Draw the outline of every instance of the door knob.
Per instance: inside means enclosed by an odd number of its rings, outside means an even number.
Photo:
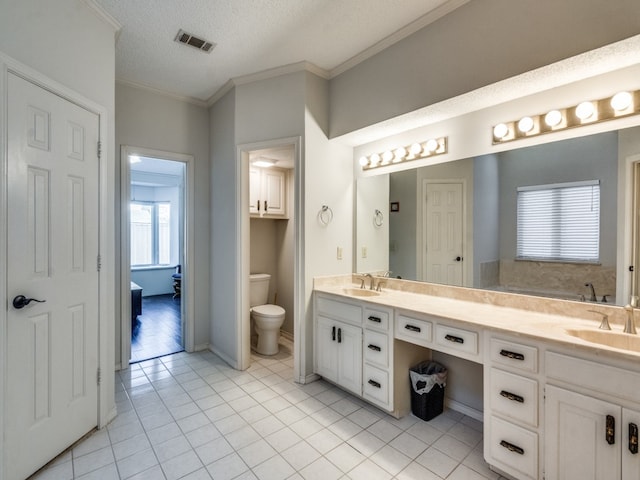
[[[13,307],[17,309],[21,309],[28,305],[29,303],[34,302],[43,303],[46,301],[44,300],[39,300],[32,298],[28,298],[23,295],[19,295],[15,297],[14,298],[12,302],[13,306]]]
[[[462,261],[463,259],[463,257],[459,256],[457,256],[454,260],[458,262]]]

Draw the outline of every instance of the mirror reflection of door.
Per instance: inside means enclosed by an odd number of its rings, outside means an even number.
[[[182,303],[182,280],[184,257],[185,166],[184,162],[129,155],[131,187],[129,216],[131,276],[131,363],[138,362],[184,350]]]
[[[640,296],[640,268],[638,265],[638,259],[640,259],[640,162],[633,164],[632,202],[632,240],[631,263],[629,267],[631,276],[631,285],[630,289],[631,295],[631,303],[638,307],[638,296]]]
[[[457,286],[461,286],[463,281],[463,184],[458,182],[446,183],[437,183],[425,182],[423,186],[425,203],[423,210],[424,214],[423,248],[425,265],[423,271],[425,276],[424,280],[428,282],[440,283]]]

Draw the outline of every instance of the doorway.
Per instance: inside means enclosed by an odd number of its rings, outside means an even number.
[[[423,207],[423,231],[422,250],[424,254],[424,280],[430,282],[456,286],[463,286],[463,274],[464,202],[464,183],[459,181],[433,182],[425,180],[423,184],[423,197],[425,203]]]
[[[190,189],[189,185],[190,157],[123,146],[122,157],[122,206],[122,319],[121,330],[122,366],[155,358],[192,348],[189,341],[191,293],[190,285],[189,232],[191,228],[189,210]]]

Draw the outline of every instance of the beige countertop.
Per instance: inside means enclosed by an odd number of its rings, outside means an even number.
[[[640,357],[640,349],[634,351],[586,341],[570,334],[568,330],[597,330],[602,316],[588,310],[595,310],[609,315],[613,335],[623,335],[620,319],[626,312],[620,307],[598,304],[583,304],[558,300],[537,298],[498,292],[483,293],[479,302],[477,295],[469,294],[473,300],[463,300],[465,290],[471,293],[475,291],[458,287],[436,286],[425,284],[423,293],[417,282],[390,280],[386,282],[396,289],[385,285],[379,295],[365,297],[353,294],[353,289],[360,290],[360,282],[354,284],[350,276],[316,278],[313,290],[350,299],[399,309],[420,314],[432,315],[470,326],[553,343],[590,353],[615,358],[637,361]],[[454,288],[453,297],[441,295]],[[543,308],[535,308],[540,301],[544,303]],[[561,305],[548,305],[552,302],[561,302]],[[508,305],[519,304],[521,308]]]

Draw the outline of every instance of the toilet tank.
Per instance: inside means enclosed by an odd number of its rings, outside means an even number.
[[[270,274],[259,274],[250,274],[250,307],[268,304]]]

